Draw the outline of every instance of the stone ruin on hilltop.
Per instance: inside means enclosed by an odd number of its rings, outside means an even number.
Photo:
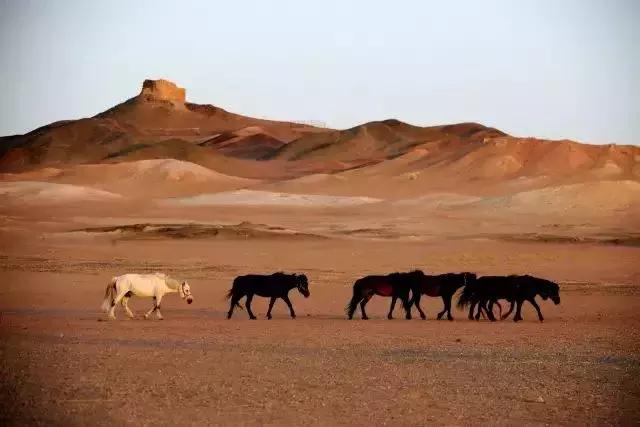
[[[157,80],[146,79],[143,83],[142,89],[140,95],[141,98],[151,101],[168,101],[182,103],[186,102],[186,90],[169,81],[161,79]]]

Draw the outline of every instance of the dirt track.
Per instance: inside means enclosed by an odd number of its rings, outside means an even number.
[[[480,250],[476,243],[413,244],[404,242],[328,241],[131,241],[114,244],[83,239],[68,241],[34,241],[9,248],[1,260],[0,325],[2,420],[7,424],[43,423],[59,425],[114,424],[300,424],[330,425],[343,424],[464,425],[474,423],[543,425],[632,424],[640,420],[640,315],[640,288],[627,283],[634,276],[638,249],[587,245],[577,252],[574,245],[502,243]],[[522,271],[546,275],[561,281],[562,305],[541,304],[547,321],[538,323],[530,306],[524,310],[525,322],[469,322],[459,310],[453,322],[432,320],[442,302],[428,298],[428,321],[385,320],[388,300],[372,299],[369,321],[346,321],[343,312],[353,278],[369,272],[428,265],[435,271],[469,269],[480,273]],[[163,304],[164,321],[125,320],[121,311],[117,322],[105,322],[97,310],[108,277],[123,271],[164,271],[189,278],[196,300],[192,307],[170,297]],[[265,321],[266,301],[258,299],[253,306],[260,320],[251,322],[241,310],[229,322],[223,318],[228,305],[223,296],[234,276],[243,272],[272,271],[275,264],[288,271],[305,271],[310,277],[311,298],[291,292],[298,319],[288,320],[284,304],[276,303],[273,321]],[[150,301],[132,300],[133,309],[140,315]]]

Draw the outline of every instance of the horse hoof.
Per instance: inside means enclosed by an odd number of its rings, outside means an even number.
[[[253,316],[249,318],[251,319],[249,320],[257,320],[257,317]]]
[[[366,317],[363,317],[362,320],[367,320],[370,318]]]
[[[391,316],[387,316],[388,320],[392,320],[395,319]]]
[[[266,316],[267,320],[271,320],[273,318],[270,316]]]

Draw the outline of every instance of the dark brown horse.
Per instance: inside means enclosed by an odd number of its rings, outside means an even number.
[[[417,292],[413,293],[412,302],[416,307],[419,312],[422,319],[426,319],[426,315],[420,306],[420,300],[422,295],[426,295],[432,297],[442,297],[444,308],[436,317],[439,321],[446,312],[448,320],[454,320],[451,311],[452,297],[458,289],[464,286],[471,285],[475,282],[477,278],[476,274],[467,272],[461,273],[450,273],[438,275],[425,275],[420,284]]]
[[[400,298],[406,313],[406,319],[411,319],[411,311],[410,292],[417,290],[421,281],[424,277],[424,273],[418,269],[414,271],[405,273],[394,273],[386,275],[372,275],[361,278],[356,281],[353,286],[353,296],[346,308],[348,318],[352,319],[359,302],[363,320],[368,319],[365,309],[366,303],[375,295],[393,298],[388,315],[388,319],[393,319],[392,315],[397,299]]]

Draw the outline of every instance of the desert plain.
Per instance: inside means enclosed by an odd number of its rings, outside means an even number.
[[[0,419],[4,425],[160,425],[179,424],[194,425],[635,425],[640,419],[640,149],[634,146],[592,146],[571,141],[547,141],[509,136],[498,130],[472,123],[421,128],[390,119],[342,131],[238,116],[215,107],[186,103],[184,91],[169,82],[148,80],[138,96],[92,118],[51,124],[26,135],[0,138]],[[466,311],[454,310],[455,321],[434,320],[443,305],[440,298],[423,298],[428,320],[404,320],[399,306],[394,320],[386,320],[389,299],[375,296],[368,306],[370,320],[347,320],[344,312],[354,281],[361,276],[413,269],[433,274],[468,271],[483,275],[532,274],[560,283],[561,305],[541,301],[545,322],[539,322],[531,305],[524,305],[524,322],[468,320]],[[142,319],[152,301],[132,298],[136,319],[127,319],[120,308],[112,322],[99,309],[108,281],[118,273],[160,271],[190,281],[195,300],[191,306],[172,295],[163,300],[164,321]],[[239,309],[228,321],[226,293],[236,275],[277,271],[305,273],[309,277],[311,297],[290,292],[298,317],[290,320],[285,304],[278,300],[272,321],[265,318],[267,300],[254,298],[255,322]]]

